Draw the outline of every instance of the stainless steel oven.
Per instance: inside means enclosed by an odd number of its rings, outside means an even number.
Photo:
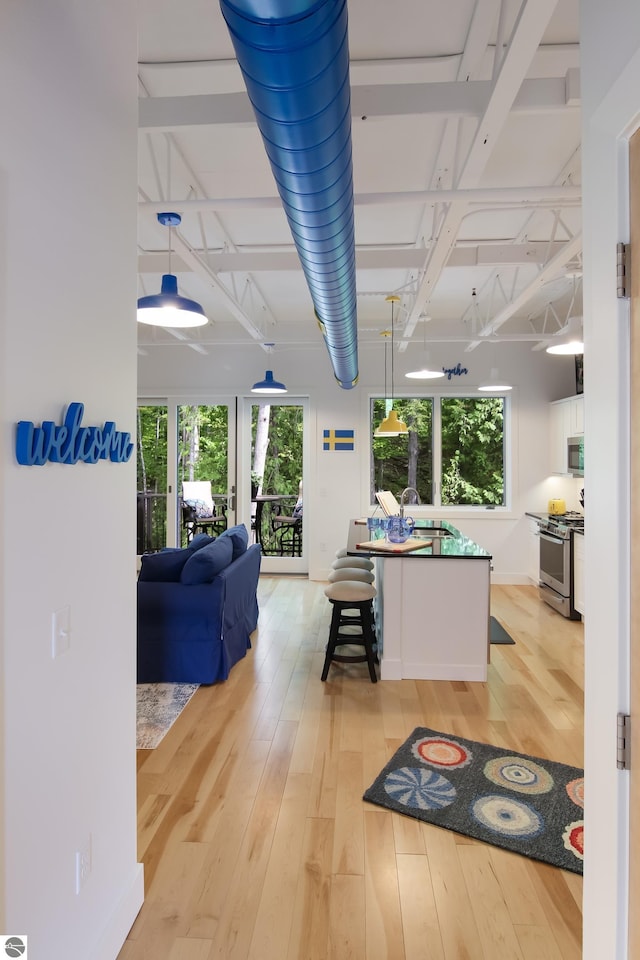
[[[540,523],[540,597],[564,616],[570,619],[581,619],[580,615],[575,609],[573,599],[573,526],[583,524],[582,520],[569,521],[563,515]]]

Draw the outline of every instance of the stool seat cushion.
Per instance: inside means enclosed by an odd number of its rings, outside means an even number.
[[[346,580],[359,581],[372,584],[375,578],[373,573],[363,568],[353,567],[345,567],[332,570],[328,577],[329,583],[334,583],[338,581]]]
[[[365,602],[372,599],[377,595],[377,591],[372,585],[359,581],[352,581],[346,580],[330,584],[324,591],[328,599],[345,602],[349,601],[357,603]]]
[[[373,562],[369,558],[354,556],[346,556],[343,558],[338,558],[333,561],[332,566],[333,569],[338,569],[346,567],[356,567],[368,570],[372,570],[374,566]]]
[[[335,558],[338,559],[343,558],[347,556],[347,552],[346,547],[345,547],[338,549],[335,554]]]

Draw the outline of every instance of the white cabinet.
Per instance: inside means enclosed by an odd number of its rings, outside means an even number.
[[[550,404],[550,419],[549,423],[550,443],[550,472],[567,474],[567,441],[569,426],[569,408],[566,401],[557,401]]]
[[[539,581],[540,551],[539,526],[537,520],[530,517],[528,518],[528,545],[527,572],[530,579],[537,585]]]
[[[569,436],[581,435],[584,434],[584,398],[582,394],[569,399],[569,406],[570,410],[569,421],[570,431]]]
[[[584,616],[585,612],[584,595],[584,535],[574,531],[573,538],[573,576],[574,598],[574,606],[576,610]]]
[[[550,403],[549,435],[550,439],[550,473],[567,474],[567,438],[584,434],[584,403],[583,394],[573,397]]]

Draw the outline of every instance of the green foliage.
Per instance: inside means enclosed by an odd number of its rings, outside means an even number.
[[[138,411],[137,458],[137,488],[139,492],[160,493],[166,493],[167,463],[167,406],[139,406]]]
[[[441,480],[441,504],[446,505],[502,505],[505,501],[504,478],[504,399],[494,397],[469,398],[441,398],[440,423],[442,473]],[[398,498],[406,486],[417,487],[422,504],[433,503],[433,398],[394,399],[393,406],[400,418],[407,424],[408,434],[393,438],[372,438],[371,500],[373,504],[375,490],[388,489]],[[391,402],[376,398],[372,404],[372,423],[373,429],[382,421]]]
[[[442,503],[454,505],[503,505],[504,498],[504,399],[496,397],[477,398],[442,398],[441,403],[442,435]]]
[[[228,408],[226,404],[221,405],[183,406],[178,408],[178,479],[180,486],[184,480],[210,480],[213,494],[226,494],[228,481]]]
[[[400,419],[407,424],[409,434],[388,438],[372,438],[372,466],[371,503],[375,503],[375,490],[389,489],[398,499],[404,487],[413,486],[418,490],[422,503],[432,503],[433,458],[432,431],[433,401],[427,397],[407,399],[395,399],[392,404]],[[391,402],[375,398],[372,403],[372,422],[375,429],[386,415]]]
[[[303,408],[298,405],[270,404],[269,439],[262,488],[262,494],[278,494],[297,495],[300,481],[302,477],[303,439]],[[258,413],[260,405],[254,404],[252,408],[252,463]]]

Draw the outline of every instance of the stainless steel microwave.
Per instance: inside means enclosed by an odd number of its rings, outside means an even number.
[[[569,437],[567,441],[567,472],[574,477],[584,477],[584,435]]]

